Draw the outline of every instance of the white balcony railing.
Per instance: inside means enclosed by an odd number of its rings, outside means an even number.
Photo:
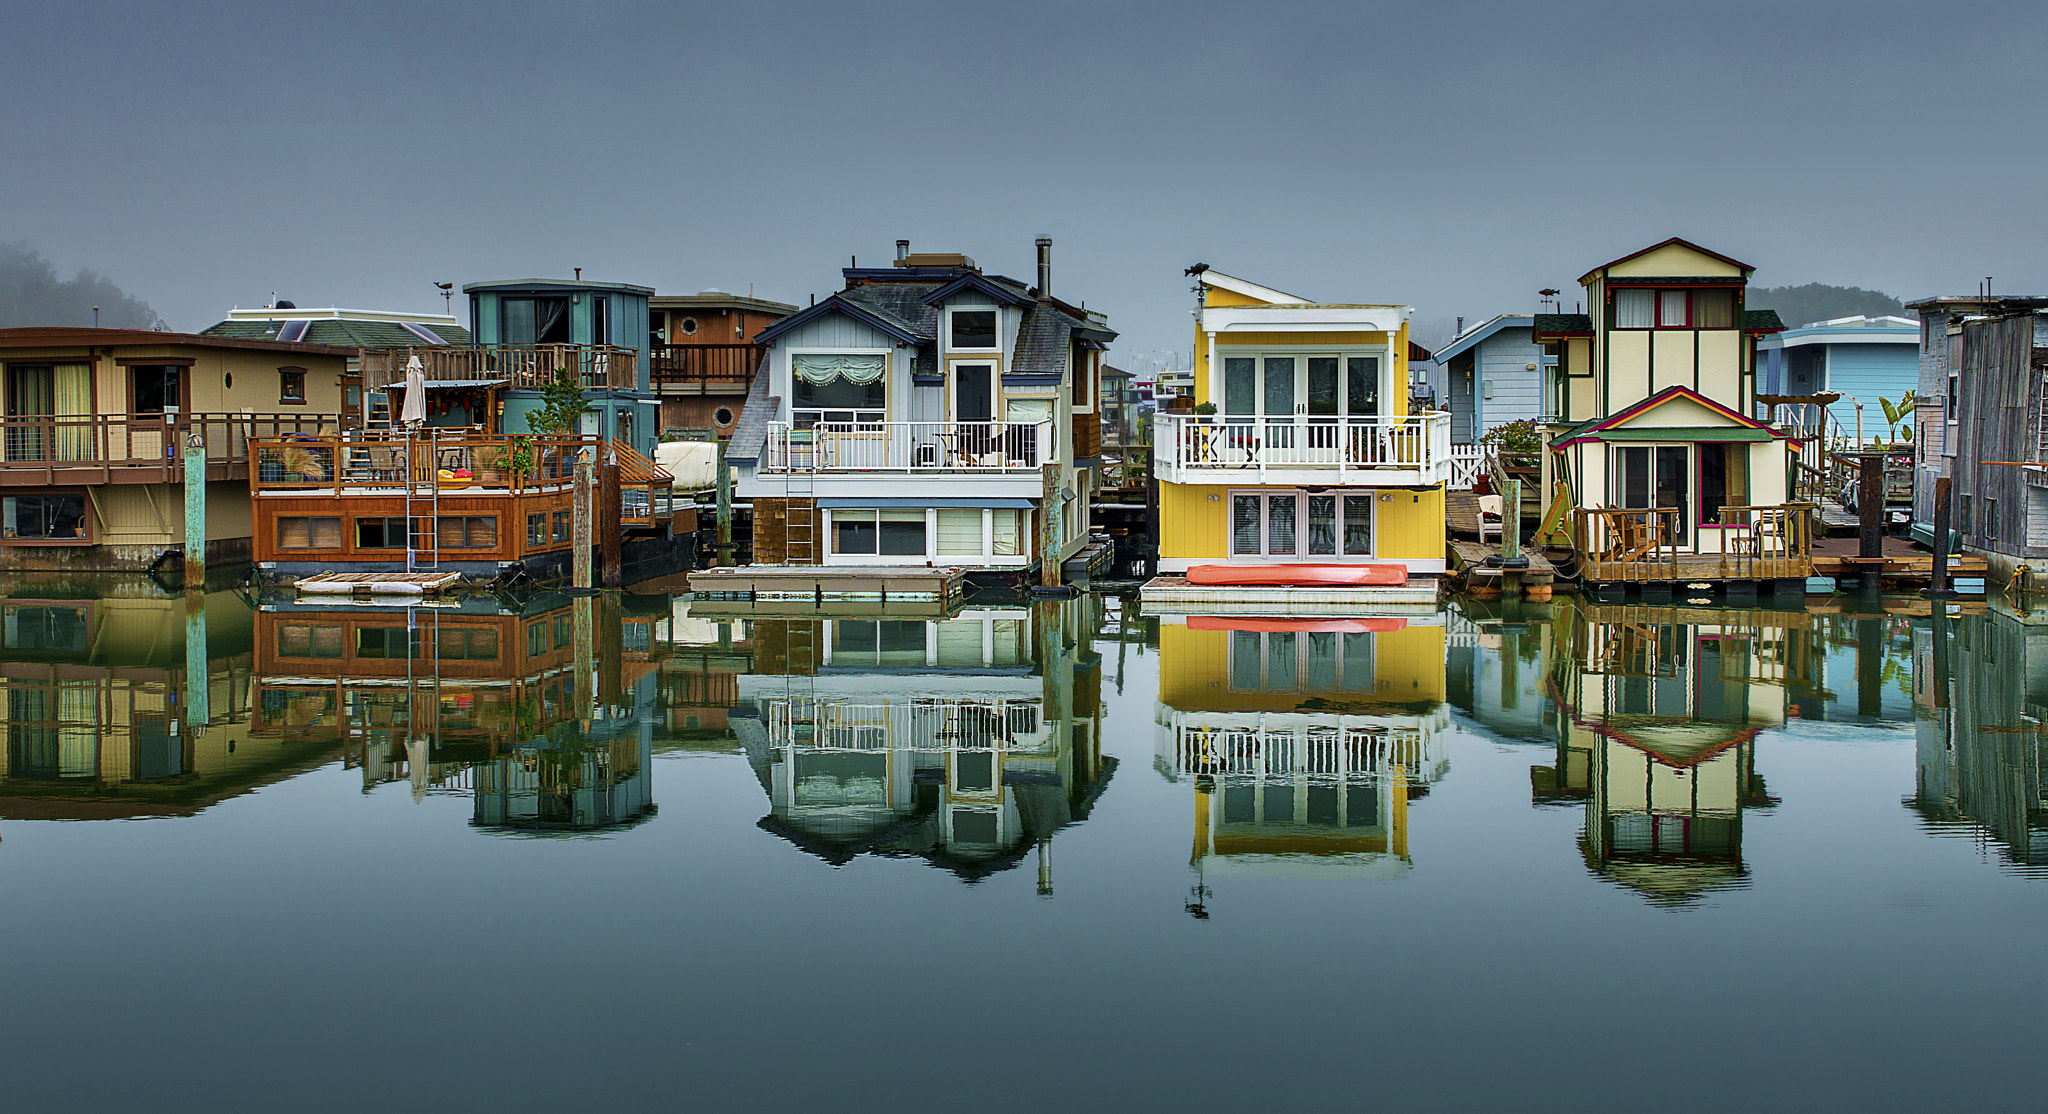
[[[772,421],[762,459],[763,472],[809,471],[822,472],[997,473],[1032,472],[1058,457],[1053,422],[855,422],[802,425]]]
[[[1451,479],[1453,455],[1449,414],[1434,412],[1411,416],[1356,418],[1233,418],[1213,416],[1161,416],[1156,461],[1161,477],[1203,475],[1222,483],[1233,477],[1272,471],[1329,473],[1331,483],[1351,476],[1363,483],[1380,476],[1391,482],[1437,483]]]

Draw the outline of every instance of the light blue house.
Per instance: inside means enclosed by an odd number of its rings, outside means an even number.
[[[650,287],[577,279],[571,280],[526,279],[465,284],[471,307],[470,331],[477,348],[506,351],[500,362],[515,361],[516,353],[535,352],[574,364],[585,384],[588,405],[581,430],[630,445],[650,457],[660,432],[658,397],[651,391],[649,308]],[[503,392],[503,433],[527,433],[527,416],[541,405],[541,392],[513,380]]]
[[[1514,422],[1535,419],[1550,412],[1545,403],[1556,360],[1532,340],[1533,316],[1502,314],[1465,331],[1436,353],[1441,385],[1437,393],[1440,406],[1452,415],[1452,441],[1458,444],[1474,444],[1491,429]]]
[[[1841,396],[1828,406],[1824,424],[1819,406],[1778,406],[1767,417],[1810,425],[1825,424],[1819,434],[1832,440],[1855,441],[1858,437],[1858,403],[1861,407],[1861,437],[1864,442],[1884,437],[1887,428],[1880,397],[1896,404],[1919,386],[1920,323],[1915,319],[1896,316],[1855,316],[1804,325],[1761,339],[1758,350],[1758,395],[1803,396],[1831,393]]]

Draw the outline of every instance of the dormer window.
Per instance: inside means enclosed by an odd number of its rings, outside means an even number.
[[[997,312],[992,310],[955,310],[950,315],[950,347],[954,349],[994,349],[999,347],[997,336]]]
[[[1660,289],[1626,288],[1615,291],[1614,299],[1614,329],[1680,328],[1709,329],[1734,327],[1735,290],[1724,288],[1686,289]]]

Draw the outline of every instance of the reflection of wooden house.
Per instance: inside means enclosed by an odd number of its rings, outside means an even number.
[[[289,736],[256,743],[248,729],[251,665],[247,608],[231,593],[215,593],[193,612],[183,598],[11,599],[0,605],[0,713],[0,817],[11,819],[99,819],[194,814],[219,802],[330,761],[336,746],[328,737]],[[188,633],[207,638],[206,648],[188,657],[185,644]],[[188,673],[193,660],[205,662],[205,678]]]
[[[760,620],[753,623],[758,672],[741,680],[741,702],[730,721],[773,806],[761,826],[829,861],[842,864],[862,854],[920,857],[972,881],[1012,867],[1037,848],[1042,892],[1051,889],[1049,843],[1056,830],[1086,818],[1116,763],[1100,753],[1099,672],[1091,654],[1079,656],[1083,604],[1041,604],[1029,610],[972,610],[941,621],[878,619]]]
[[[1404,871],[1409,863],[1408,804],[1447,770],[1439,739],[1448,725],[1444,708],[1444,631],[1440,618],[1371,618],[1322,621],[1195,617],[1161,622],[1158,764],[1177,779],[1193,779],[1196,789],[1194,864],[1206,875],[1221,872],[1299,873],[1321,876],[1384,876]]]
[[[1785,722],[1792,690],[1809,687],[1816,661],[1808,616],[1803,612],[1661,607],[1577,606],[1560,603],[1555,612],[1548,690],[1561,711],[1556,764],[1532,769],[1532,790],[1538,802],[1584,800],[1587,811],[1581,846],[1591,869],[1660,903],[1686,903],[1712,890],[1745,884],[1741,821],[1746,810],[1773,804],[1755,767],[1755,738],[1762,729]]]
[[[2048,865],[2048,727],[2048,633],[2000,613],[1982,617],[1942,621],[1920,627],[1921,648],[1913,656],[1917,687],[1927,695],[1916,721],[1917,747],[1914,791],[1906,800],[1933,830],[1980,841],[1988,834],[2005,863],[2032,874]]]

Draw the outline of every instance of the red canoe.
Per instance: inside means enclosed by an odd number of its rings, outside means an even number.
[[[1187,620],[1188,629],[1199,631],[1238,631],[1280,633],[1291,632],[1324,633],[1366,633],[1404,630],[1408,621],[1400,617],[1381,617],[1337,619],[1190,616]]]
[[[1185,575],[1190,584],[1209,586],[1278,586],[1297,585],[1332,586],[1396,586],[1405,584],[1408,575],[1405,566],[1380,564],[1368,565],[1274,564],[1270,565],[1199,565],[1191,567]]]

